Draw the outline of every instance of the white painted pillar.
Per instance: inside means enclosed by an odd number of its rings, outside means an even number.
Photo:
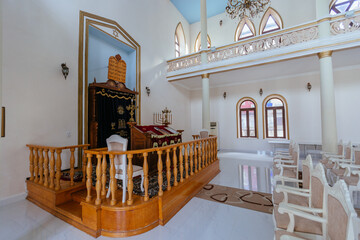
[[[3,22],[0,18],[0,129],[1,127],[2,121],[1,123],[2,115],[2,110],[1,112],[2,104],[2,95],[3,91],[2,86],[2,70],[3,66],[2,59],[2,38],[3,40],[2,32],[3,26]],[[3,6],[2,0],[0,0],[0,16],[3,16]],[[1,145],[3,144],[0,144],[0,153],[2,152]],[[1,143],[1,139],[0,141]],[[0,157],[1,159],[1,155]]]
[[[206,64],[207,62],[207,56],[206,52],[203,51],[206,50],[207,50],[207,34],[208,36],[207,29],[207,13],[206,0],[201,0],[201,40],[201,60],[202,64]]]
[[[337,137],[336,114],[335,105],[334,82],[333,76],[332,55],[332,51],[326,51],[318,53],[320,64],[320,77],[321,113],[322,139],[322,147],[323,151],[337,153]],[[317,19],[323,19],[319,25],[319,38],[326,38],[330,36],[329,0],[316,0],[316,11]]]

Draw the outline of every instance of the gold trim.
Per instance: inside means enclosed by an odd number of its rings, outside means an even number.
[[[253,34],[254,36],[251,37],[255,37],[257,35],[255,26],[253,22],[247,17],[244,17],[239,23],[236,28],[234,37],[234,41],[237,42],[242,40],[238,40],[241,34],[241,32],[245,24],[247,24],[249,26],[250,30]]]
[[[114,98],[129,100],[133,98],[131,97],[119,96],[115,95],[111,95],[107,93],[103,93],[102,91],[98,91],[97,93],[96,91],[96,94],[100,94],[101,96],[105,96],[107,97],[115,99]]]
[[[202,79],[205,78],[209,78],[210,74],[208,73],[203,74],[201,75]]]
[[[326,51],[317,53],[318,58],[321,59],[327,57],[331,57],[333,52],[332,50],[328,50],[330,51]]]
[[[193,74],[198,72],[214,70],[215,69],[228,67],[240,64],[248,63],[256,61],[265,60],[270,58],[284,56],[288,55],[302,52],[311,50],[315,50],[321,48],[333,47],[334,46],[346,44],[360,41],[360,37],[359,39],[355,39],[350,41],[339,43],[320,46],[295,51],[266,57],[259,59],[255,59],[247,61],[234,63],[215,67],[211,68],[204,69],[186,73],[179,74],[171,76],[167,76],[167,78],[171,78],[189,74]],[[273,63],[285,61],[290,59],[294,59],[301,58],[305,56],[313,55],[315,53],[312,53],[307,55],[294,57],[286,59],[279,60],[265,63],[261,63],[249,66],[246,66],[229,69],[220,71],[213,73],[220,73],[230,71],[237,69],[248,68],[248,67],[259,66],[268,64]],[[170,82],[183,80],[181,79],[176,79],[172,80],[167,80]],[[195,76],[190,76],[193,77],[197,77]]]
[[[179,22],[176,27],[175,30],[175,35],[177,34],[177,30],[180,25],[182,33],[183,34],[184,42],[184,51],[186,56],[186,39],[185,32],[183,28],[183,26],[181,22]],[[181,53],[181,44],[180,46],[180,55]]]
[[[2,107],[1,112],[1,137],[5,137],[5,107]]]
[[[239,110],[241,105],[244,101],[248,100],[252,101],[255,105],[255,110],[256,116],[255,120],[256,136],[255,138],[259,139],[259,137],[258,130],[259,132],[258,125],[258,107],[257,103],[254,98],[248,97],[243,97],[237,102],[236,107],[236,113],[237,131],[237,138],[241,139],[244,138],[248,139],[249,138],[254,138],[252,137],[241,137],[240,130],[240,129]]]
[[[197,36],[195,41],[194,48],[194,52],[196,53],[201,51],[205,51],[201,49],[200,48],[197,52],[197,48],[196,46],[198,41],[200,40],[200,44],[201,46],[201,41],[200,37],[201,35],[201,31],[200,31]],[[208,33],[207,35],[207,40],[209,43],[211,48],[212,43],[211,45],[211,40]],[[204,50],[208,51],[207,49]]]
[[[337,0],[331,0],[329,6],[329,12],[330,12],[332,7],[335,3]]]
[[[266,25],[266,22],[263,20],[266,19],[267,20],[271,14],[278,25],[279,24],[280,29],[279,30],[284,28],[284,25],[283,20],[281,16],[274,8],[270,7],[265,11],[265,12],[260,22],[259,29],[259,33],[257,34],[262,35],[263,33],[261,32],[263,32]],[[280,20],[280,23],[277,21]]]
[[[290,140],[289,127],[289,123],[288,108],[288,104],[286,100],[282,95],[278,94],[270,94],[272,95],[268,95],[263,101],[262,106],[262,112],[263,130],[263,139],[267,139],[265,132],[266,134],[265,121],[266,121],[265,116],[265,105],[268,100],[272,98],[278,98],[283,101],[284,105],[285,103],[286,128],[287,132],[286,133],[286,139]]]

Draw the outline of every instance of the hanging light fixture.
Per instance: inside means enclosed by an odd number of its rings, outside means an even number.
[[[244,18],[246,16],[250,18],[254,18],[256,16],[260,13],[265,11],[265,9],[270,2],[270,0],[228,0],[227,6],[226,7],[226,11],[228,15],[229,15],[231,19],[234,19],[238,17],[240,19]]]

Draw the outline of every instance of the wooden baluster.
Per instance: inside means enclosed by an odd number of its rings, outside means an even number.
[[[170,182],[171,177],[171,173],[170,164],[171,166],[170,157],[170,148],[169,148],[167,149],[166,150],[166,169],[167,185],[167,189],[168,191],[171,190],[171,180]]]
[[[174,147],[173,150],[173,166],[174,182],[174,186],[177,186],[178,185],[177,176],[177,157],[176,153],[177,147]]]
[[[145,152],[143,154],[144,161],[143,165],[144,177],[144,181],[143,183],[145,192],[144,197],[144,201],[148,201],[149,200],[148,189],[149,185],[148,172],[149,168],[148,170],[148,163],[147,158],[148,154],[149,153]]]
[[[86,185],[87,191],[86,202],[90,202],[91,200],[91,195],[92,179],[92,162],[91,160],[92,156],[93,155],[88,153],[87,156],[88,160],[87,161],[86,174],[87,178]]]
[[[106,173],[107,167],[106,154],[103,154],[102,165],[102,179],[101,177],[102,184],[101,195],[104,196],[106,195],[106,177],[107,179]]]
[[[204,139],[202,142],[202,146],[203,160],[204,167],[206,167],[207,166],[206,161],[207,161],[206,154],[206,150],[205,149],[206,145],[206,141]]]
[[[112,206],[116,205],[116,200],[115,196],[117,185],[117,180],[115,178],[116,171],[115,167],[114,158],[115,156],[112,154],[109,155],[110,161],[110,184],[111,198],[110,205]]]
[[[74,184],[74,175],[75,171],[74,168],[75,162],[75,158],[74,154],[75,148],[70,148],[71,155],[70,158],[70,185],[73,186]]]
[[[179,149],[179,160],[180,170],[179,168],[180,172],[180,182],[183,182],[184,181],[183,176],[184,169],[183,162],[183,154],[182,149],[183,151],[183,146],[180,146]]]
[[[189,152],[190,156],[190,175],[191,175],[195,174],[193,172],[193,143],[190,143],[190,154]]]
[[[189,178],[189,170],[188,155],[188,145],[184,145],[185,152],[184,150],[185,158],[185,177],[186,179]]]
[[[215,149],[216,151],[215,147],[215,143],[216,139],[213,139],[212,142],[212,160],[214,163],[215,159]]]
[[[43,184],[43,169],[44,171],[43,166],[44,159],[43,152],[43,148],[40,148],[39,151],[40,155],[39,156],[39,182],[37,183],[42,184]]]
[[[208,145],[207,151],[208,149],[208,164],[212,163],[211,162],[211,157],[210,152],[211,154],[210,148],[210,144],[211,140],[208,140],[208,144],[207,147]]]
[[[49,187],[52,189],[56,188],[55,187],[54,183],[55,169],[55,149],[51,148],[50,151],[51,155],[50,160],[50,174],[49,179],[50,177],[50,183]]]
[[[36,183],[39,181],[38,176],[39,171],[38,164],[38,157],[39,159],[38,153],[38,149],[36,148],[34,148],[35,152],[34,157],[34,172],[35,176],[34,181]]]
[[[95,187],[96,191],[96,196],[95,205],[100,205],[101,203],[101,170],[101,162],[102,156],[101,154],[97,154],[97,158],[96,175],[96,183]]]
[[[160,149],[158,152],[157,150],[158,158],[158,178],[159,190],[158,195],[161,196],[163,195],[163,191],[162,187],[163,183],[163,177],[162,173],[163,169],[162,158],[162,152]]]
[[[212,139],[209,139],[209,145],[208,147],[209,151],[209,163],[212,163]]]
[[[128,198],[127,203],[128,205],[132,205],[133,203],[132,195],[133,193],[133,167],[132,162],[133,154],[129,154],[127,155],[128,161],[127,171],[128,183]]]
[[[214,149],[215,153],[215,160],[218,160],[217,154],[218,150],[216,149],[218,149],[217,144],[217,137],[215,140],[215,151]]]
[[[194,146],[194,158],[195,172],[196,174],[198,171],[198,165],[197,167],[198,162],[198,158],[196,157],[198,157],[197,152],[197,144],[195,141]]]
[[[29,159],[30,163],[29,167],[30,175],[30,180],[33,181],[34,181],[34,160],[33,147],[29,147],[30,152]]]
[[[199,163],[199,172],[202,168],[202,160],[201,151],[202,145],[201,147],[201,143],[199,140],[198,145],[198,157],[199,161],[198,159]]]
[[[44,149],[45,153],[44,164],[44,186],[47,187],[49,186],[49,160],[48,153],[49,149],[45,148],[47,149]]]
[[[55,184],[55,191],[60,190],[61,186],[60,185],[61,169],[62,164],[61,155],[62,149],[56,149],[57,156],[56,161],[56,167]]]
[[[86,172],[87,164],[87,160],[85,152],[84,152],[82,156],[83,156],[82,167],[82,171],[83,175],[82,182],[85,182],[86,180]]]
[[[208,166],[210,161],[209,162],[209,157],[208,144],[208,140],[205,140],[205,151],[207,160],[206,163],[207,167]]]

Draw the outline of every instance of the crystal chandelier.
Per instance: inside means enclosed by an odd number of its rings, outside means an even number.
[[[227,6],[226,7],[226,11],[232,19],[234,19],[238,17],[240,19],[244,18],[246,16],[252,18],[253,18],[260,13],[264,11],[267,6],[270,2],[270,0],[228,0]]]

